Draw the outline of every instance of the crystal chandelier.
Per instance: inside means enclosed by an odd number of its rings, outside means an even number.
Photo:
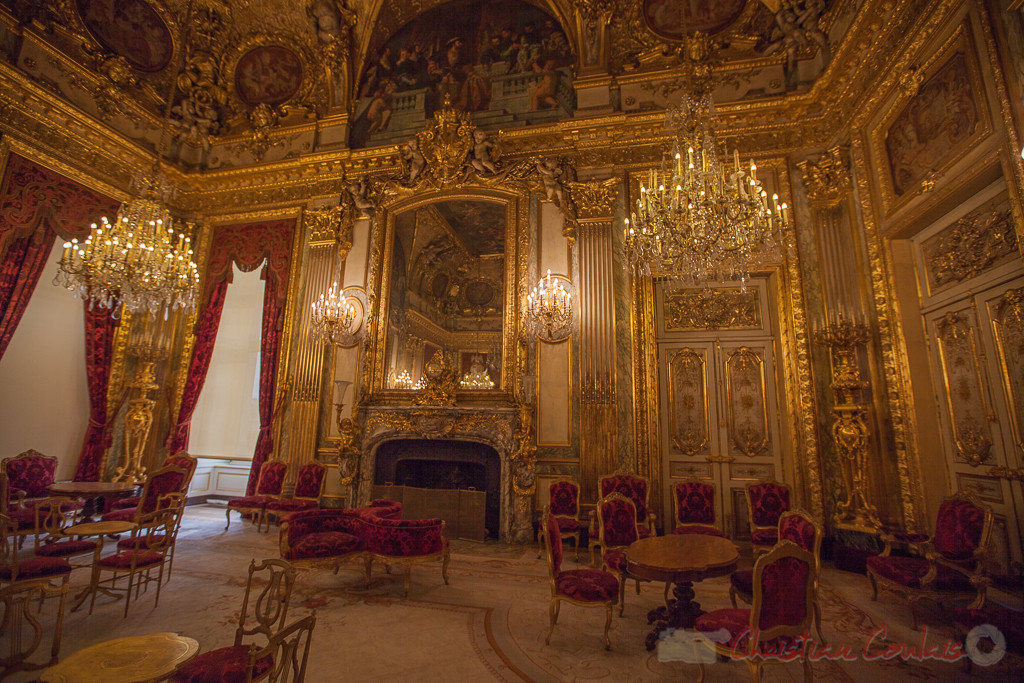
[[[626,221],[624,237],[628,259],[635,274],[663,276],[676,283],[705,284],[711,281],[747,280],[754,269],[781,259],[782,232],[788,220],[788,206],[773,195],[770,200],[757,177],[757,168],[753,163],[741,165],[738,152],[734,149],[730,160],[726,148],[719,143],[712,122],[712,102],[710,88],[705,86],[685,94],[679,106],[668,111],[666,124],[673,137],[671,153],[663,158],[661,171],[651,171],[642,183],[636,209]]]
[[[573,320],[573,310],[572,295],[568,288],[572,286],[568,280],[557,276],[553,277],[548,269],[546,277],[542,277],[536,286],[528,296],[525,314],[526,325],[539,337],[548,341],[556,341],[566,338],[570,332]]]
[[[357,339],[357,334],[361,328],[360,315],[361,305],[356,298],[347,296],[340,290],[336,281],[329,289],[326,295],[322,294],[312,305],[311,324],[314,335],[326,341],[336,345],[351,346]]]
[[[155,173],[135,180],[136,194],[121,206],[113,224],[105,216],[91,225],[89,236],[81,243],[77,238],[65,243],[54,283],[99,306],[113,310],[116,317],[123,309],[131,312],[148,311],[152,313],[181,310],[188,312],[194,310],[199,280],[198,268],[194,262],[190,235],[191,223],[183,230],[175,231],[172,217],[163,203],[169,194],[165,181]]]
[[[399,389],[408,389],[421,388],[418,383],[414,384],[413,380],[409,372],[406,368],[394,379],[394,388]]]

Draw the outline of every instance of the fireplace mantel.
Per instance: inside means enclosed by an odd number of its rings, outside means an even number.
[[[377,448],[386,441],[402,439],[420,439],[469,441],[486,444],[497,452],[501,461],[501,521],[500,538],[508,542],[523,543],[530,542],[532,534],[533,488],[513,484],[513,473],[519,482],[532,482],[533,459],[517,458],[517,441],[522,435],[520,424],[522,410],[509,406],[470,407],[466,406],[370,406],[359,407],[360,449],[358,499],[361,504],[368,504],[374,479]]]

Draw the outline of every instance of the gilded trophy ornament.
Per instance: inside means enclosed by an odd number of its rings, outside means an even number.
[[[817,163],[802,161],[797,164],[803,174],[808,197],[812,206],[825,208],[836,206],[848,195],[852,188],[849,166],[849,152],[845,147],[835,146],[821,155]]]

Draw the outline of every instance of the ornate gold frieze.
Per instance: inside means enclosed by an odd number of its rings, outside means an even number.
[[[828,207],[837,205],[848,195],[852,188],[849,166],[849,156],[847,148],[836,146],[823,153],[816,164],[809,161],[802,161],[797,164],[803,174],[808,197],[812,207]]]
[[[604,180],[593,180],[586,182],[569,181],[568,186],[578,220],[611,220],[620,182],[616,177]]]
[[[989,269],[1018,255],[1017,240],[1007,196],[1002,195],[969,213],[939,233],[924,242],[922,248],[930,289],[936,290],[974,277]]]
[[[350,214],[344,206],[338,206],[304,211],[304,219],[309,231],[309,241],[310,246],[329,244],[337,244],[337,258],[342,261],[346,259],[352,245],[352,229],[353,225]]]
[[[745,289],[720,287],[710,288],[689,288],[676,291],[666,291],[663,296],[663,303],[665,319],[665,329],[671,331],[705,330],[716,329],[753,329],[760,328],[762,324],[760,305],[759,288],[755,286],[750,286]]]
[[[958,457],[973,466],[979,466],[991,459],[991,449],[993,444],[989,422],[991,414],[987,406],[977,352],[974,326],[966,313],[949,312],[936,323],[942,371],[953,435]]]

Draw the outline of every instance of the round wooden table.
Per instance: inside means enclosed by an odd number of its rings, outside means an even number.
[[[693,628],[696,619],[705,613],[694,599],[693,582],[729,574],[735,571],[739,557],[738,547],[726,538],[700,534],[673,534],[665,536],[645,538],[633,543],[626,550],[626,574],[631,577],[674,584],[673,593],[675,600],[669,599],[667,605],[650,611],[648,615],[648,623],[655,623],[654,629],[646,637],[645,644],[648,651],[653,650],[661,632],[667,628]]]
[[[84,521],[90,521],[97,509],[97,501],[103,500],[107,498],[118,498],[132,494],[137,488],[136,484],[129,482],[56,482],[47,487],[50,494],[85,498],[86,502],[83,511]]]
[[[132,531],[137,526],[134,522],[126,521],[96,521],[92,522],[85,522],[68,527],[63,531],[68,536],[99,536],[98,541],[94,550],[93,565],[100,559],[103,542],[103,537]],[[70,611],[76,611],[84,602],[87,597],[95,590],[100,591],[107,595],[120,598],[103,588],[94,587],[91,581],[89,586],[85,587],[75,598]]]
[[[42,673],[40,680],[50,683],[144,683],[162,680],[172,675],[178,668],[192,659],[198,653],[199,645],[195,639],[168,632],[126,637],[102,642],[74,653]]]

